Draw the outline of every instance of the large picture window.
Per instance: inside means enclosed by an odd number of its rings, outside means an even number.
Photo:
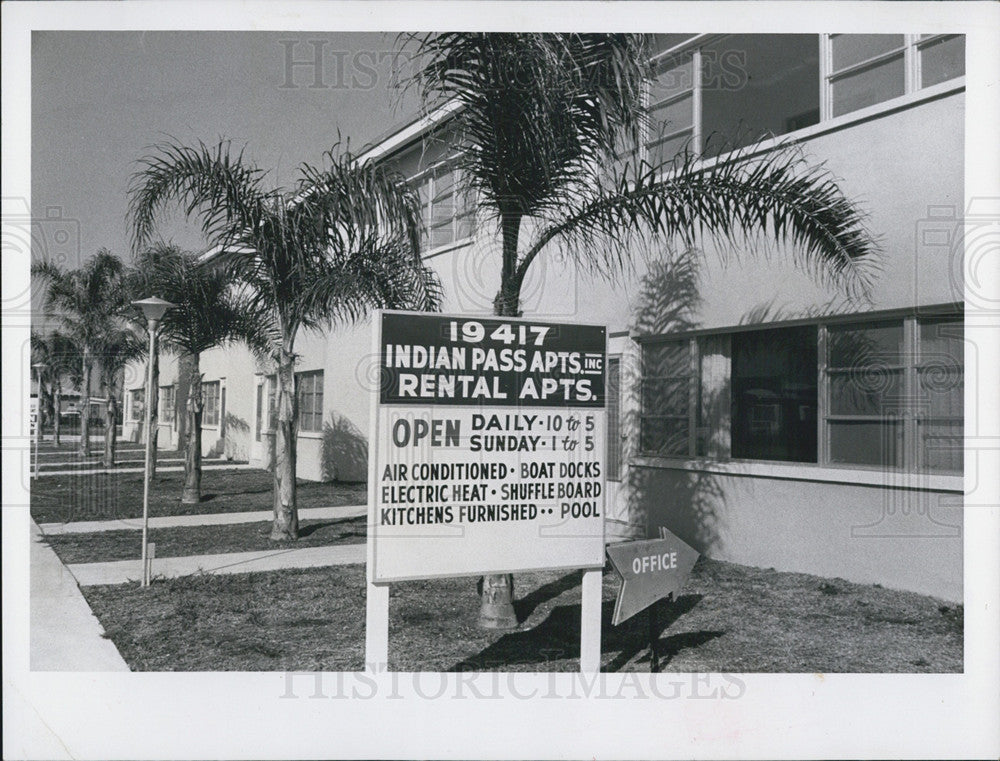
[[[689,338],[651,341],[644,344],[640,452],[655,456],[795,462],[960,474],[963,466],[963,324],[960,315],[920,318],[911,316],[850,322],[834,321],[808,325],[701,335]]]
[[[734,458],[806,462],[816,462],[817,448],[817,328],[812,326],[736,333],[732,335],[732,438],[731,451]]]

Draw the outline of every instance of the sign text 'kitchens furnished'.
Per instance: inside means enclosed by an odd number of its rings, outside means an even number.
[[[606,333],[604,327],[490,318],[479,319],[386,311],[377,325],[381,384],[378,394],[376,462],[372,469],[373,510],[370,522],[374,546],[373,581],[552,568],[601,566],[603,558],[604,470],[604,385]]]

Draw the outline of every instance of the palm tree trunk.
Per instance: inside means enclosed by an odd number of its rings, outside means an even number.
[[[175,404],[175,416],[177,436],[177,453],[186,452],[188,440],[189,421],[187,400],[188,401],[190,394],[192,354],[184,354],[179,358]]]
[[[44,429],[49,417],[48,412],[50,404],[50,395],[43,381],[43,375],[40,371],[38,374],[38,432],[39,440],[44,440]]]
[[[201,448],[202,444],[201,427],[203,403],[200,368],[200,355],[196,353],[188,356],[186,363],[188,383],[187,412],[187,446],[185,458],[185,480],[182,496],[182,504],[198,504],[201,499]]]
[[[90,392],[92,368],[92,362],[89,348],[85,348],[82,368],[83,374],[81,390],[81,413],[79,453],[82,458],[90,455],[89,438]]]
[[[298,538],[298,525],[296,483],[296,433],[297,401],[295,397],[294,356],[287,346],[282,348],[277,372],[279,387],[277,403],[278,407],[278,420],[276,428],[275,458],[274,519],[270,540],[294,540]]]
[[[116,432],[118,407],[115,389],[109,389],[108,392],[105,419],[105,431],[104,435],[105,441],[103,463],[104,467],[114,467],[116,460]]]
[[[57,379],[53,393],[53,443],[55,447],[59,447],[60,443],[60,438],[61,426],[60,422],[61,412],[61,385]]]
[[[516,212],[501,211],[503,256],[501,276],[501,287],[494,303],[494,312],[499,316],[517,316],[519,312],[520,289],[516,274],[518,235],[521,218]],[[514,580],[512,574],[495,574],[483,577],[482,582],[479,627],[489,629],[511,629],[517,627],[518,621],[513,607],[514,591]]]
[[[151,397],[147,402],[150,406],[150,422],[147,434],[152,455],[150,462],[149,477],[151,482],[155,479],[156,469],[158,438],[158,397],[159,381],[158,336],[153,335],[153,349],[150,361],[152,365],[151,373],[152,377],[151,392]]]

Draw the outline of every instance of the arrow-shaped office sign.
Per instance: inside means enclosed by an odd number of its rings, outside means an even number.
[[[613,625],[617,625],[645,609],[658,600],[680,591],[699,555],[694,549],[665,529],[660,528],[661,538],[613,544],[607,547],[607,554],[622,580],[613,615]]]

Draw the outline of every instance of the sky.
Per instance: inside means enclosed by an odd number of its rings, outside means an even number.
[[[51,257],[59,248],[62,266],[74,267],[104,246],[125,259],[130,256],[126,219],[128,183],[138,161],[155,144],[171,137],[189,145],[199,140],[214,145],[222,136],[234,140],[260,168],[270,170],[269,181],[279,186],[291,184],[301,162],[318,163],[341,135],[355,150],[415,113],[415,97],[396,86],[391,75],[397,35],[380,33],[35,31],[32,37],[32,217],[47,217],[36,238]],[[203,247],[200,235],[173,213],[160,230],[163,238],[193,250]]]

